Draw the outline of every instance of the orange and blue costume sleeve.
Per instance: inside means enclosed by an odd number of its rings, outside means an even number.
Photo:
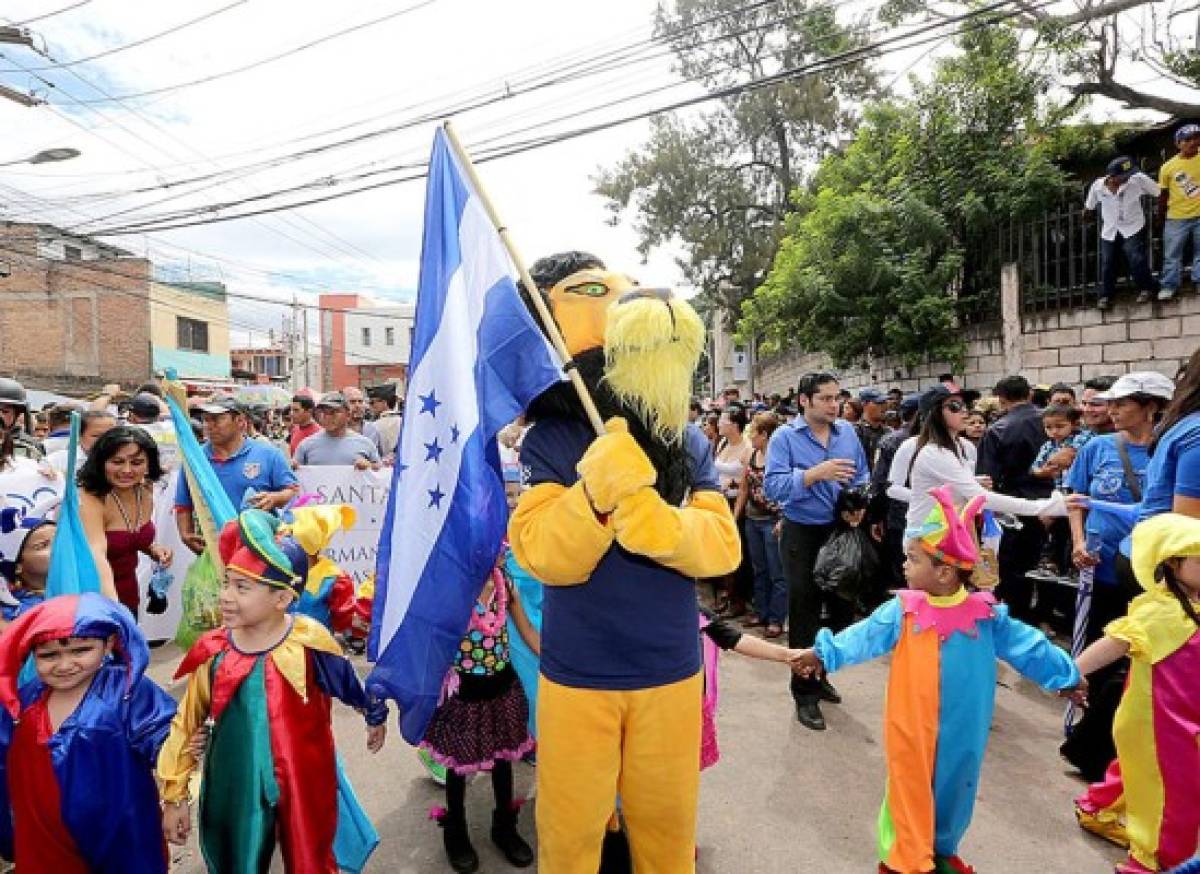
[[[143,675],[149,651],[129,612],[97,594],[54,598],[10,627],[0,639],[0,697],[5,705],[0,718],[0,849],[6,858],[15,858],[23,872],[52,871],[56,874],[165,874],[168,868],[162,840],[159,796],[152,769],[176,709],[173,699]],[[50,730],[44,686],[36,679],[16,689],[13,680],[34,640],[63,636],[108,637],[111,633],[118,641],[114,654],[101,668],[75,712],[54,731]]]
[[[268,871],[277,840],[289,874],[334,874],[340,869],[334,850],[342,818],[339,814],[342,793],[330,719],[331,696],[363,712],[369,725],[386,721],[386,704],[368,699],[353,669],[326,629],[305,616],[297,616],[286,640],[268,653],[246,654],[234,648],[224,629],[213,630],[198,640],[177,671],[177,677],[190,676],[188,691],[158,764],[165,799],[172,801],[187,797],[187,782],[196,764],[187,748],[189,738],[209,714],[214,722],[204,766],[199,823],[201,850],[210,871]],[[360,864],[340,866],[356,871]]]
[[[1103,817],[1109,810],[1117,817],[1123,807],[1131,855],[1125,866],[1130,871],[1154,871],[1172,869],[1196,855],[1200,828],[1200,807],[1196,800],[1200,777],[1200,696],[1196,691],[1196,677],[1200,675],[1200,629],[1183,613],[1173,595],[1160,586],[1134,600],[1127,615],[1106,627],[1105,635],[1129,643],[1131,664],[1127,687],[1117,711],[1113,729],[1120,768],[1111,768],[1105,781],[1093,785],[1077,803],[1087,812]]]
[[[935,856],[957,856],[957,848],[972,818],[976,789],[993,713],[997,658],[1003,659],[1028,678],[1051,690],[1077,686],[1080,677],[1070,657],[1049,642],[1041,632],[1009,617],[1006,608],[984,592],[938,598],[907,589],[865,619],[836,635],[822,628],[813,647],[830,673],[892,652],[884,726],[888,784],[879,817],[879,860],[900,874],[933,871]]]

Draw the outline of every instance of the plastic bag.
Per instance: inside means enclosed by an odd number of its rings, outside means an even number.
[[[814,569],[814,582],[823,590],[836,592],[843,599],[856,604],[865,588],[865,583],[879,572],[878,556],[866,530],[861,526],[851,528],[845,527],[837,529],[820,549]]]
[[[156,615],[164,613],[168,605],[167,593],[175,580],[170,570],[155,561],[149,582],[147,612]]]
[[[219,602],[222,579],[216,563],[207,549],[189,567],[182,586],[182,614],[175,638],[176,644],[186,652],[201,634],[221,625],[221,617]]]

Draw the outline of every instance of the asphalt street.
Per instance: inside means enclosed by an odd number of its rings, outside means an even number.
[[[834,679],[845,700],[841,706],[824,706],[830,729],[820,734],[796,724],[788,696],[786,667],[727,654],[722,659],[718,730],[723,759],[703,775],[699,819],[697,871],[701,874],[766,874],[776,872],[821,872],[825,874],[867,874],[875,871],[875,825],[884,779],[881,720],[887,665],[883,660],[843,672]],[[972,826],[960,850],[981,874],[1005,872],[1109,872],[1121,851],[1079,830],[1073,818],[1071,799],[1083,786],[1057,755],[1063,705],[1002,665],[994,724]],[[420,874],[451,871],[442,854],[440,829],[429,819],[429,809],[442,802],[442,792],[428,777],[392,723],[386,747],[377,755],[367,753],[361,718],[346,708],[335,704],[335,732],[349,775],[383,839],[366,871]],[[472,833],[485,873],[508,870],[488,839],[492,792],[485,776],[468,788]],[[195,844],[175,853],[174,871],[195,874],[204,870]],[[165,683],[178,659],[178,651],[169,647],[156,651],[152,676]],[[517,793],[528,792],[533,784],[533,768],[519,765]],[[522,832],[533,843],[532,806],[522,816]],[[359,659],[360,674],[368,665]]]

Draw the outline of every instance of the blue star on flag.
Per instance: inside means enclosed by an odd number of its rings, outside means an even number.
[[[461,433],[459,429],[456,424],[451,426],[451,443],[455,445],[458,441]]]
[[[440,503],[445,494],[440,489],[440,485],[431,490],[427,490],[430,497],[428,508],[435,508],[440,509]]]
[[[419,395],[419,399],[421,403],[421,409],[418,414],[427,412],[436,418],[436,408],[443,403],[436,399],[435,392],[432,388],[429,394],[423,396]]]
[[[440,461],[440,456],[444,450],[444,447],[440,446],[436,436],[431,443],[424,443],[427,452],[425,461],[433,461],[436,463]]]

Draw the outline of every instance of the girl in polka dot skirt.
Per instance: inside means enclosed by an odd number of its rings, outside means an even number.
[[[528,867],[533,861],[533,852],[516,830],[519,803],[514,802],[512,763],[531,752],[535,744],[528,731],[528,705],[515,671],[509,661],[509,644],[506,619],[510,610],[518,628],[528,627],[503,565],[508,551],[506,546],[477,600],[443,692],[443,699],[435,712],[420,747],[447,769],[446,809],[433,812],[444,831],[444,843],[451,866],[457,872],[476,872],[480,862],[469,840],[465,814],[466,777],[480,771],[491,771],[495,803],[490,837],[513,867]]]

